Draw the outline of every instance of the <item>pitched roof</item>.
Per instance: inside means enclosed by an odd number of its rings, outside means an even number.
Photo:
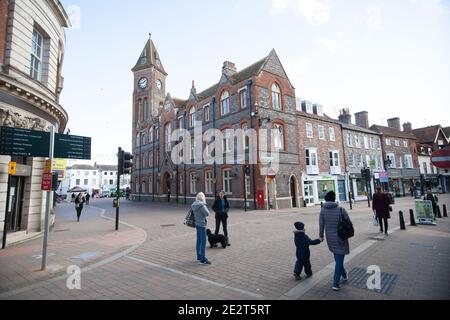
[[[167,75],[167,74],[164,68],[160,59],[159,54],[156,48],[156,47],[151,39],[149,39],[146,44],[136,64],[132,69],[133,72],[153,66],[158,70],[164,74]]]
[[[407,133],[401,131],[396,129],[379,125],[373,125],[369,128],[372,130],[380,133],[384,135],[402,138],[413,139],[417,140],[416,139],[416,137],[414,135]]]
[[[181,99],[177,98],[174,98],[172,99],[176,107],[180,109],[185,107],[188,101],[186,100]]]
[[[100,170],[101,171],[117,171],[117,165],[96,165],[96,169]]]
[[[342,122],[338,120],[342,127],[345,129],[356,131],[364,132],[370,134],[380,135],[382,134],[376,131],[361,127],[358,126],[353,124],[349,124]]]
[[[72,170],[93,170],[97,169],[95,167],[91,165],[82,164],[78,164],[67,168],[67,169]]]
[[[443,130],[445,134],[447,137],[448,138],[450,138],[450,126],[448,127],[443,128]]]
[[[412,134],[417,138],[418,142],[423,143],[429,143],[433,144],[434,143],[439,130],[442,127],[439,125],[433,125],[435,126],[430,126],[416,129],[412,130]]]

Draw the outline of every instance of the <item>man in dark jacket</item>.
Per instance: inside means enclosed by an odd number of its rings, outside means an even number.
[[[227,241],[227,245],[230,246],[228,235],[227,226],[228,212],[230,207],[224,191],[221,191],[219,195],[216,199],[214,203],[212,208],[215,213],[216,227],[215,231],[215,235],[219,234],[220,225],[222,222],[224,233],[225,238],[226,236]]]
[[[387,237],[388,233],[388,219],[390,219],[390,200],[387,194],[383,193],[381,187],[377,187],[377,192],[373,195],[372,208],[377,219],[379,223],[381,233],[384,231]],[[384,230],[383,229],[383,221],[384,223]]]
[[[436,219],[437,216],[437,205],[438,199],[437,201],[437,196],[433,195],[431,190],[427,190],[427,194],[424,198],[424,200],[426,200],[431,201],[433,209],[433,212]]]
[[[321,239],[311,240],[305,233],[305,227],[304,223],[300,222],[296,222],[294,225],[296,229],[294,232],[294,238],[296,249],[296,254],[297,260],[295,266],[294,272],[294,276],[297,281],[302,279],[300,275],[304,266],[305,272],[307,278],[312,276],[312,269],[310,261],[310,252],[309,245],[317,245],[321,243]]]

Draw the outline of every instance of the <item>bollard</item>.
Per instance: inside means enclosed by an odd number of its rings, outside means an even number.
[[[440,210],[440,206],[438,205],[436,205],[437,215],[438,218],[442,218],[441,211]]]
[[[399,211],[400,225],[400,229],[402,230],[406,230],[405,222],[404,219],[403,212],[401,211]]]
[[[445,203],[443,206],[443,215],[444,217],[448,217],[447,213],[447,209]]]
[[[416,226],[415,218],[414,216],[414,212],[411,208],[410,210],[410,216],[411,226]]]

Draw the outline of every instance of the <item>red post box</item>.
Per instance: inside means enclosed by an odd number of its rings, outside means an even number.
[[[262,190],[258,190],[257,193],[257,205],[259,209],[263,209],[265,208],[264,191]]]

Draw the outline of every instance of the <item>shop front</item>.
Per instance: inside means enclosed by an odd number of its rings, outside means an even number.
[[[335,192],[338,201],[346,201],[346,194],[347,192],[345,184],[345,179],[343,176],[331,175],[324,174],[315,176],[313,175],[304,175],[302,181],[303,179],[303,193],[305,204],[306,206],[310,206],[317,205],[325,201],[325,196],[328,192],[333,191]]]
[[[411,188],[420,189],[421,187],[421,177],[419,169],[388,169],[389,183],[389,189],[388,191],[393,193],[397,197],[402,197],[409,196]]]

